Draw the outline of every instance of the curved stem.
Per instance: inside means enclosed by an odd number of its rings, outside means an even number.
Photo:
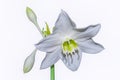
[[[51,80],[55,80],[55,66],[53,64],[50,68],[50,74]]]
[[[35,25],[38,30],[42,36],[44,38],[43,34],[37,22]]]

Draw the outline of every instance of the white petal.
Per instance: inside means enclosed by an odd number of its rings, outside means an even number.
[[[79,42],[79,47],[82,51],[86,53],[90,53],[93,54],[98,53],[104,49],[105,48],[101,45],[97,43],[96,43],[91,39],[81,42]]]
[[[23,69],[24,73],[25,73],[29,72],[32,68],[34,64],[35,60],[35,56],[37,49],[35,49],[26,59],[24,63]]]
[[[71,71],[75,71],[79,68],[82,56],[81,51],[80,49],[79,52],[80,53],[71,54],[73,55],[68,55],[64,56],[63,54],[60,55],[61,59],[68,69],[73,70]]]
[[[47,52],[51,52],[56,49],[56,47],[60,45],[60,43],[61,43],[57,34],[53,35],[50,35],[42,39],[39,43],[35,44],[36,48],[40,50],[41,51]]]
[[[65,32],[67,30],[72,29],[77,26],[75,24],[74,22],[73,22],[65,11],[61,10],[61,13],[60,13],[58,18],[55,24],[55,30],[58,29]]]
[[[56,63],[60,58],[59,55],[61,50],[60,47],[56,47],[58,48],[54,51],[50,53],[47,53],[46,56],[42,62],[41,65],[40,69],[44,69],[49,67]]]
[[[76,29],[76,32],[73,36],[74,39],[80,39],[82,41],[90,38],[95,36],[99,31],[101,27],[101,25],[99,24],[95,25],[91,25],[83,29]]]

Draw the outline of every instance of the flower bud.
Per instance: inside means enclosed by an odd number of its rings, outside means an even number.
[[[35,56],[37,49],[35,49],[26,59],[24,63],[23,70],[24,74],[25,73],[29,72],[32,68],[34,64],[35,60]]]
[[[38,25],[37,22],[37,17],[33,10],[31,8],[27,7],[26,9],[26,13],[28,18],[33,24]]]

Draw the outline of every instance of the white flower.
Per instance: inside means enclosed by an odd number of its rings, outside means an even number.
[[[98,33],[101,26],[100,24],[95,25],[91,25],[83,29],[76,29],[76,25],[75,24],[70,18],[66,12],[62,10],[55,24],[55,27],[52,34],[42,39],[39,43],[35,45],[37,49],[39,49],[41,51],[47,52],[46,56],[42,62],[41,67],[41,69],[44,69],[49,67],[54,64],[60,59],[61,59],[66,66],[68,68],[73,71],[76,71],[78,68],[80,64],[82,56],[82,52],[93,54],[97,53],[103,50],[104,49],[102,45],[99,44],[94,42],[92,39],[92,37],[93,37]]]

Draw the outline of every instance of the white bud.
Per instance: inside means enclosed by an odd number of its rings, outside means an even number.
[[[33,24],[37,25],[37,17],[33,10],[31,8],[27,7],[26,9],[26,13],[28,18]]]
[[[35,60],[35,56],[37,49],[35,49],[25,60],[23,68],[24,73],[25,73],[29,72],[32,68],[34,64]]]

